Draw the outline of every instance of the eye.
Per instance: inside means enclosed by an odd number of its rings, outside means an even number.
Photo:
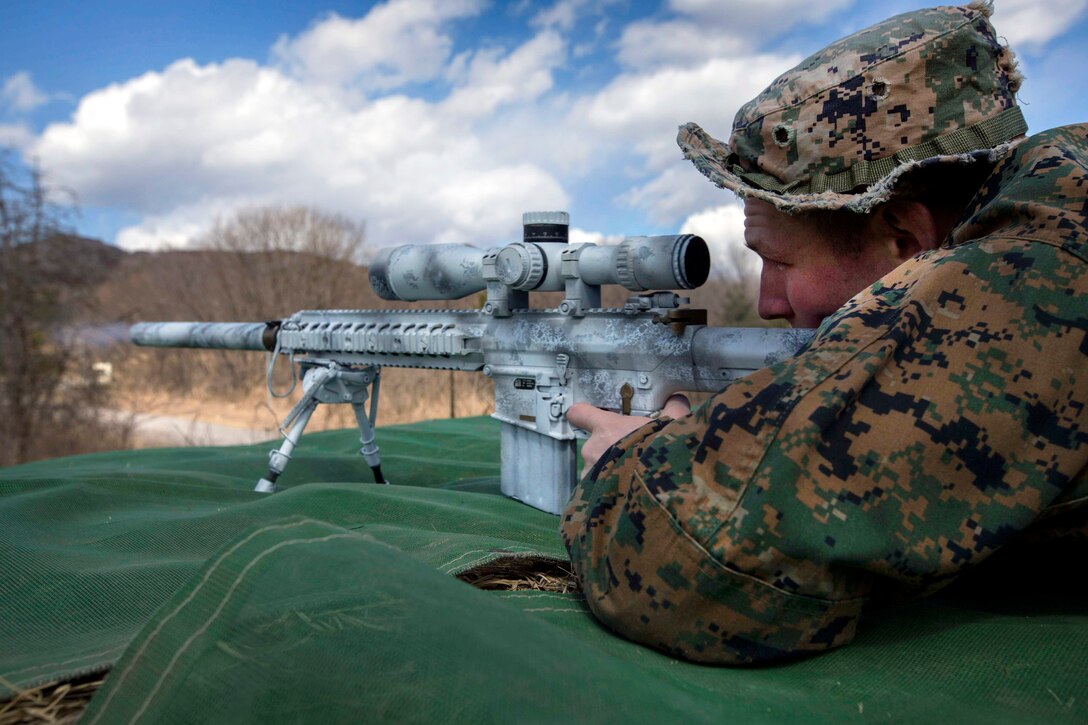
[[[774,271],[780,271],[789,267],[789,264],[781,260],[765,256],[766,255],[759,255],[763,265],[769,270]]]

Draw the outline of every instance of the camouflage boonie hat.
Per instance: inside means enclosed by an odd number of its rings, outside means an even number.
[[[713,182],[742,196],[765,200],[786,211],[847,208],[861,213],[890,198],[895,183],[908,170],[929,164],[987,159],[995,161],[1007,156],[1028,129],[1014,98],[1021,81],[1011,50],[999,42],[989,19],[991,4],[976,1],[968,6],[926,9],[902,14],[829,45],[775,80],[764,92],[741,108],[736,115],[728,146],[713,138],[693,122],[680,127],[677,141],[687,157]]]

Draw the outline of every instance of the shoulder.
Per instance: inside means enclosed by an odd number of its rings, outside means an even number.
[[[983,239],[1013,239],[1044,243],[1059,247],[1084,261],[1088,257],[1088,124],[1078,124],[1048,130],[1025,139],[995,169],[982,186],[958,225],[951,234],[947,246],[955,246]]]
[[[1083,163],[1088,156],[1088,122],[1057,127],[1035,134],[1024,140],[1016,149],[1016,156],[1025,157],[1033,157],[1040,154],[1052,156],[1054,151],[1060,150],[1063,156],[1074,159],[1078,158]]]
[[[1036,193],[1084,198],[1086,193],[1084,179],[1088,166],[1088,123],[1053,128],[1031,136],[1017,146],[1014,153],[1002,171],[1006,188],[1017,184],[1027,186],[1029,181],[1033,181],[1029,188]]]

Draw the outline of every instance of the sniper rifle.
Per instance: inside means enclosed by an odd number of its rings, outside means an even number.
[[[792,355],[810,339],[809,330],[720,328],[707,326],[706,310],[683,307],[690,301],[666,290],[693,289],[706,282],[710,269],[709,249],[701,237],[690,235],[628,237],[616,245],[568,244],[569,216],[564,212],[531,212],[523,215],[524,240],[487,250],[457,244],[401,246],[382,250],[369,268],[370,284],[382,299],[407,301],[456,299],[485,290],[487,296],[481,309],[307,310],[273,322],[146,322],[131,327],[132,342],[146,346],[270,351],[268,383],[271,390],[273,364],[282,355],[296,365],[304,393],[282,423],[283,442],[269,454],[269,470],[255,490],[272,493],[318,404],[351,404],[360,430],[361,454],[372,469],[376,482],[385,483],[374,429],[382,366],[481,372],[495,382],[495,418],[501,421],[501,491],[544,512],[560,513],[576,483],[576,438],[583,433],[571,427],[564,414],[577,401],[631,415],[648,415],[660,409],[671,394],[683,391],[715,392],[737,378]],[[621,308],[601,308],[601,285],[618,284],[635,293]],[[528,292],[563,291],[564,299],[555,309],[530,308]]]

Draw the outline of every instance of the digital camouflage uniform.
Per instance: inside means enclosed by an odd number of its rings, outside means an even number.
[[[830,46],[786,74],[739,113],[728,148],[691,124],[682,128],[679,142],[698,167],[720,185],[775,203],[779,208],[868,208],[886,198],[903,168],[984,157],[999,163],[941,248],[913,257],[827,318],[800,355],[735,382],[685,418],[657,420],[629,435],[605,454],[577,489],[563,517],[562,532],[590,607],[605,624],[633,639],[688,659],[719,663],[759,662],[849,643],[867,598],[932,592],[1006,544],[1037,531],[1084,533],[1088,499],[1088,357],[1088,124],[1051,130],[1017,144],[1004,132],[925,153],[910,151],[856,187],[842,180],[859,158],[872,167],[902,143],[912,147],[1009,112],[1017,81],[1010,54],[996,42],[985,6],[921,11],[900,16]],[[949,87],[973,86],[965,103],[950,95]],[[897,86],[923,87],[922,95],[897,95]]]

